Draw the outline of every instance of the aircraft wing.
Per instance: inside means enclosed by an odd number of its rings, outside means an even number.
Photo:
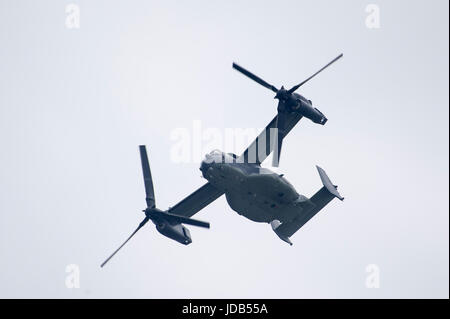
[[[168,213],[174,214],[182,216],[190,217],[192,216],[205,207],[225,193],[221,191],[208,182],[204,185],[172,207],[169,208]]]
[[[243,157],[245,162],[255,163],[260,164],[267,158],[274,149],[275,134],[270,135],[271,129],[275,129],[277,124],[277,115],[273,119],[259,135],[244,152],[241,156],[241,158]],[[288,114],[285,120],[284,135],[285,137],[291,130],[299,121],[302,117],[302,115],[296,112]]]

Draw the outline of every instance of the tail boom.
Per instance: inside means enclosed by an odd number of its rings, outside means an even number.
[[[331,181],[323,169],[317,166],[317,170],[324,186],[312,196],[308,201],[308,207],[300,211],[297,217],[290,221],[282,223],[276,220],[272,221],[271,224],[272,228],[279,238],[291,245],[292,244],[289,238],[291,236],[296,232],[330,202],[336,197],[342,201],[344,199],[337,190],[337,186],[333,185]]]

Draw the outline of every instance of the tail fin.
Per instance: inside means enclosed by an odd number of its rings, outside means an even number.
[[[337,192],[337,186],[333,185],[329,178],[323,169],[317,166],[320,177],[324,186],[309,199],[306,200],[304,205],[299,205],[299,215],[291,221],[280,224],[272,222],[272,227],[276,234],[283,240],[290,243],[289,238],[313,217],[335,197],[341,200],[345,199]]]
[[[317,169],[319,173],[319,175],[324,186],[328,191],[330,193],[342,201],[344,198],[339,194],[337,190],[337,186],[333,185],[326,173],[323,169],[318,166],[316,166]]]
[[[270,223],[271,225],[273,230],[281,240],[285,241],[287,243],[292,246],[293,245],[289,238],[290,237],[284,236],[278,232],[278,227],[282,226],[279,220],[274,220]]]

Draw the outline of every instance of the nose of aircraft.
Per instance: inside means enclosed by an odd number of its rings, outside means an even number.
[[[207,170],[209,167],[210,163],[205,162],[207,161],[202,161],[199,169],[203,172]]]

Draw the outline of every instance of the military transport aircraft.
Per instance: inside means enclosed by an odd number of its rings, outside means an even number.
[[[288,115],[293,112],[298,113],[316,123],[323,125],[327,122],[327,119],[323,113],[312,105],[312,101],[294,92],[307,82],[343,56],[342,53],[326,65],[305,80],[298,84],[287,90],[283,86],[279,89],[247,70],[235,63],[233,63],[233,68],[255,81],[259,84],[271,90],[276,93],[274,99],[278,99],[277,116],[276,126],[277,130],[277,140],[278,146],[274,151],[272,166],[277,167],[279,163],[283,138],[287,134],[284,129],[284,123]]]
[[[209,223],[196,220],[191,217],[205,207],[224,194],[231,208],[239,214],[253,221],[269,223],[277,236],[284,241],[292,245],[289,238],[334,198],[343,199],[337,191],[337,186],[333,185],[323,169],[317,167],[323,187],[310,198],[299,194],[291,184],[281,175],[261,167],[261,164],[277,146],[277,115],[240,156],[215,150],[207,154],[200,167],[203,176],[208,182],[190,195],[169,209],[164,211],[156,208],[155,195],[148,158],[145,146],[140,145],[140,153],[145,187],[147,208],[143,210],[145,217],[133,233],[101,266],[102,267],[150,220],[156,225],[156,229],[163,235],[185,245],[190,244],[192,240],[188,229],[183,224],[209,228]],[[284,132],[286,136],[302,117],[302,113],[294,112],[285,114],[284,127]]]

